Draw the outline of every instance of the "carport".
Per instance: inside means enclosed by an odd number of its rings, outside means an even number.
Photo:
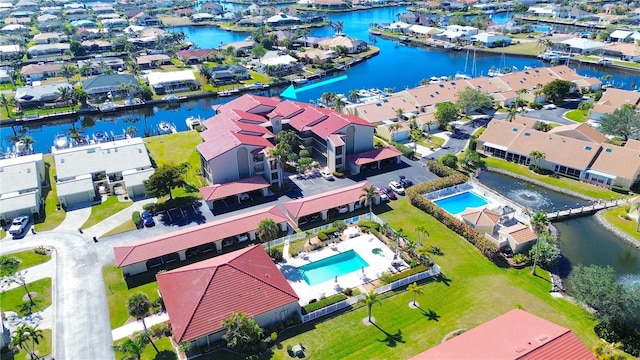
[[[353,154],[347,156],[347,161],[352,175],[356,175],[360,173],[362,166],[375,163],[380,169],[381,165],[381,162],[385,160],[390,160],[395,162],[395,164],[400,163],[402,154],[400,151],[392,147],[382,147],[364,152]]]
[[[256,176],[222,184],[216,184],[198,189],[209,207],[212,211],[214,208],[214,201],[219,200],[225,201],[225,198],[235,195],[238,203],[241,203],[241,195],[252,191],[261,190],[263,196],[268,196],[268,189],[270,185],[262,176]]]

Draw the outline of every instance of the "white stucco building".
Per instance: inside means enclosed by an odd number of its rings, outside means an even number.
[[[0,160],[0,220],[8,221],[17,216],[25,214],[39,217],[42,201],[42,186],[46,181],[45,177],[46,173],[43,158],[43,154],[35,154],[31,155]]]

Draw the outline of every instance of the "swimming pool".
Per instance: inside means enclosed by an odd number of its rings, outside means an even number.
[[[307,284],[314,286],[316,285],[356,271],[369,266],[367,262],[360,257],[353,249],[345,252],[317,261],[298,267],[298,271]]]
[[[448,212],[455,215],[462,212],[469,207],[473,208],[483,206],[488,204],[488,201],[482,197],[472,192],[468,191],[435,201],[433,202],[436,204]]]

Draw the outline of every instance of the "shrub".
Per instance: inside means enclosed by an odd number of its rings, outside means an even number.
[[[529,261],[529,259],[525,254],[519,253],[517,254],[515,254],[512,259],[517,264],[525,263]]]
[[[47,250],[43,247],[39,247],[34,249],[34,253],[38,255],[47,255]]]
[[[132,220],[136,226],[137,227],[139,228],[141,224],[142,221],[141,216],[139,211],[134,211],[132,214]]]
[[[143,205],[143,210],[145,210],[151,212],[156,212],[157,210],[157,204],[155,203],[148,203]]]
[[[347,227],[343,220],[337,220],[332,223],[332,227],[336,229],[339,233],[340,232],[344,231]]]
[[[352,296],[353,292],[352,288],[351,288],[348,287],[343,290],[343,294],[347,296]]]
[[[364,220],[366,221],[362,221],[357,224],[363,231],[366,229],[373,229],[379,232],[380,226],[381,225],[376,222],[371,220]]]
[[[281,248],[279,247],[272,247],[270,250],[270,256],[274,261],[278,262],[282,261],[283,257],[283,253]]]
[[[440,159],[440,162],[444,165],[448,167],[453,169],[457,168],[457,164],[458,160],[457,156],[451,153],[446,153],[448,154],[444,154]]]
[[[150,329],[151,333],[154,338],[168,337],[172,335],[171,329],[170,328],[167,323],[161,323],[151,326]]]
[[[340,178],[344,177],[344,173],[336,171],[335,171],[332,173],[334,177],[339,178]]]
[[[415,151],[412,149],[402,144],[398,143],[394,141],[390,141],[390,144],[396,148],[398,150],[406,157],[410,159],[414,158]]]
[[[434,174],[439,177],[446,177],[451,176],[456,174],[460,174],[460,173],[451,168],[446,166],[439,162],[434,160],[431,160],[427,161],[427,169]]]
[[[333,237],[333,234],[338,231],[336,228],[332,227],[325,230],[320,231],[317,233],[318,239],[322,241],[326,241],[329,240],[330,237]]]
[[[427,271],[427,267],[423,265],[419,265],[410,269],[394,274],[390,274],[386,272],[381,275],[380,279],[381,283],[385,284],[385,285],[407,277],[426,271]]]
[[[543,108],[543,105],[541,103],[535,102],[530,102],[528,107],[538,110]]]
[[[339,302],[347,299],[347,296],[341,293],[337,294],[319,300],[319,301],[314,302],[302,307],[302,311],[303,315],[314,311],[319,309]]]

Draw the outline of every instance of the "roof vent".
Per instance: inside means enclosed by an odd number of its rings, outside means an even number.
[[[605,152],[610,153],[612,152],[612,149],[611,148],[607,148],[606,147]]]
[[[549,338],[546,336],[542,336],[538,338],[538,341],[543,342],[547,340]]]
[[[525,136],[527,137],[531,135],[529,132],[525,132],[524,135]]]
[[[518,129],[514,127],[512,130],[513,132],[517,132],[518,130]]]
[[[593,149],[592,148],[591,146],[585,146],[585,150],[589,151]],[[563,140],[564,142],[564,139]]]

